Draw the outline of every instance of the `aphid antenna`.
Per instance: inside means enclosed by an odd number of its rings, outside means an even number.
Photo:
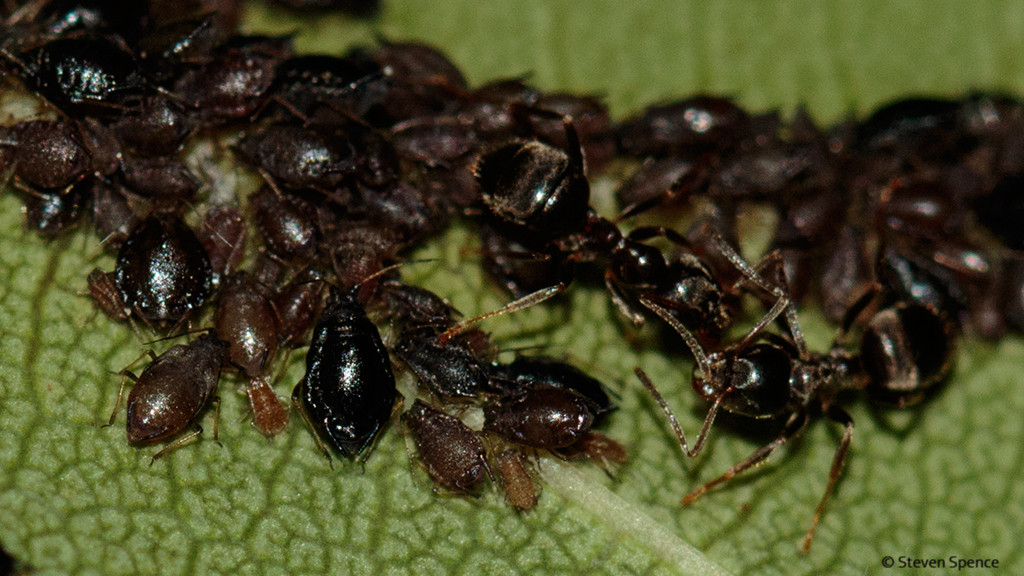
[[[143,344],[149,346],[161,342],[190,335],[204,333],[213,334],[211,335],[217,336],[215,329],[211,327],[208,328],[196,329],[167,335],[167,336],[144,342]]]
[[[358,291],[362,286],[368,282],[375,280],[406,265],[434,262],[438,260],[434,258],[421,259],[408,260],[390,265],[368,275],[360,280],[349,288],[349,292],[354,293]],[[332,252],[332,264],[337,274],[337,265]]]

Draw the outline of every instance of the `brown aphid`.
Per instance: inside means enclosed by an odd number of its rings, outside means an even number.
[[[87,280],[89,293],[99,309],[112,319],[119,320],[126,320],[129,316],[130,310],[127,306],[121,293],[118,289],[112,272],[108,273],[95,268],[88,276]]]
[[[287,409],[274,392],[269,383],[263,378],[252,378],[246,387],[246,392],[253,415],[253,425],[261,434],[268,438],[273,437],[283,431],[287,424],[288,418]]]
[[[580,457],[598,462],[601,466],[607,470],[614,464],[622,464],[628,460],[628,455],[624,446],[618,442],[602,434],[590,431],[571,446],[571,450],[578,453]]]
[[[282,287],[274,297],[272,302],[278,321],[278,344],[282,349],[297,346],[306,338],[324,306],[324,294],[327,284],[320,279],[317,272],[307,269],[291,282]]]
[[[470,429],[457,418],[437,410],[417,399],[410,410],[402,415],[402,421],[412,434],[421,460],[429,473],[438,483],[447,488],[467,493],[489,473],[485,457],[485,449],[477,433]]]
[[[46,189],[63,189],[85,176],[91,169],[91,156],[78,123],[46,120],[38,120],[18,124],[8,129],[4,129],[0,138],[0,146],[13,146],[12,159],[15,177],[31,186]]]
[[[57,238],[76,226],[80,215],[87,200],[81,182],[62,192],[54,191],[30,191],[26,194],[23,210],[25,217],[27,229],[34,231],[43,238],[50,239]]]
[[[137,378],[129,372],[125,372],[117,400],[108,425],[113,424],[124,390],[126,379],[136,379],[127,401],[127,435],[129,443],[136,446],[153,444],[175,436],[193,423],[215,394],[224,357],[229,345],[212,333],[206,333],[187,345],[175,345],[154,359]],[[196,437],[203,429],[196,424],[196,431],[175,441],[153,456],[153,461]],[[216,424],[214,434],[216,440],[217,430]]]
[[[184,163],[173,157],[125,156],[122,160],[122,171],[126,185],[135,192],[154,201],[175,205],[193,200],[200,186],[200,182]]]
[[[92,218],[95,231],[105,249],[115,252],[119,250],[139,221],[132,209],[128,199],[123,192],[107,182],[99,180],[94,180],[91,187],[92,201]]]
[[[246,227],[242,214],[234,208],[228,207],[214,207],[208,211],[197,233],[197,237],[206,250],[210,261],[211,271],[215,282],[219,282],[220,278],[231,273],[240,263],[245,254],[246,238]]]
[[[319,245],[319,233],[316,223],[316,210],[311,204],[300,198],[290,194],[280,194],[266,185],[250,198],[250,205],[254,211],[255,223],[269,251],[280,258],[291,263],[307,261],[315,256]]]
[[[158,213],[148,217],[137,225],[119,250],[115,271],[115,283],[132,313],[151,325],[164,325],[176,323],[201,307],[211,292],[212,280],[208,256],[195,235],[179,215],[171,213]]]
[[[252,379],[262,375],[266,366],[276,352],[278,339],[277,326],[274,309],[269,299],[248,274],[241,272],[225,279],[222,284],[214,320],[215,330],[231,345],[228,354],[228,361]]]
[[[572,445],[589,431],[595,419],[595,407],[589,400],[571,390],[544,386],[534,386],[518,390],[484,407],[484,430],[495,434],[507,441],[538,449],[554,450]]]
[[[519,450],[508,449],[499,453],[493,457],[498,474],[498,478],[510,504],[518,510],[525,511],[532,509],[536,504],[538,497],[536,486],[525,462],[525,457]]]

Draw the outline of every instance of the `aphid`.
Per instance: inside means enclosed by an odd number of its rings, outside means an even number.
[[[449,489],[468,493],[490,473],[486,460],[484,445],[476,433],[458,419],[436,409],[417,399],[409,410],[402,415],[402,421],[411,433],[420,458],[428,472],[439,484]]]
[[[750,133],[751,119],[748,113],[727,98],[704,95],[698,95],[677,102],[649,107],[638,117],[627,119],[618,128],[619,147],[627,154],[639,157],[689,156],[701,153],[728,150]]]
[[[148,445],[176,436],[196,420],[200,413],[215,396],[224,355],[229,345],[208,332],[187,345],[175,345],[159,356],[153,356],[153,360],[137,378],[129,372],[125,372],[116,403],[108,424],[113,425],[123,394],[127,378],[135,380],[127,401],[127,436],[131,445]],[[194,432],[177,440],[155,454],[151,462],[198,436],[203,429],[197,424]],[[216,440],[217,430],[216,424],[214,435]]]
[[[200,186],[200,182],[192,172],[178,159],[165,156],[150,157],[136,156],[122,156],[122,172],[127,188],[145,197],[151,198],[163,204],[173,206],[192,201]]]
[[[497,476],[510,504],[518,510],[525,511],[532,509],[536,504],[538,497],[537,487],[523,455],[519,450],[509,448],[501,451],[492,457],[496,465]]]
[[[81,185],[75,185],[64,193],[49,191],[28,191],[25,196],[24,210],[27,228],[34,231],[44,238],[55,238],[76,225],[87,196]]]
[[[178,215],[171,213],[156,213],[148,217],[137,225],[119,250],[115,271],[115,283],[127,307],[146,323],[158,325],[175,324],[202,305],[211,292],[211,273],[209,259],[201,243]]]
[[[186,115],[165,95],[151,94],[126,107],[112,127],[123,144],[134,149],[141,154],[156,155],[173,154],[179,150],[188,136],[192,133],[192,127]]]
[[[308,261],[315,256],[319,245],[319,232],[316,222],[316,215],[314,207],[302,198],[289,194],[282,194],[266,186],[250,198],[250,205],[254,213],[256,225],[268,250],[285,261],[296,263]]]
[[[0,129],[0,146],[12,148],[10,161],[13,165],[15,176],[24,183],[36,188],[54,190],[62,190],[78,181],[92,170],[91,155],[79,125],[72,121],[37,120],[20,123],[12,127]]]
[[[92,219],[96,234],[106,250],[116,253],[138,223],[138,219],[131,207],[128,199],[123,192],[112,184],[99,179],[92,179],[91,193],[92,197]]]
[[[253,415],[253,425],[263,436],[270,438],[282,432],[287,425],[288,413],[285,406],[277,396],[267,380],[260,377],[254,377],[249,380],[245,390]]]
[[[587,399],[571,390],[539,385],[519,389],[484,406],[484,431],[492,433],[507,441],[537,449],[555,450],[572,445],[589,431],[595,420],[596,407]]]
[[[359,55],[340,57],[325,55],[303,55],[288,59],[278,65],[275,74],[275,84],[274,97],[307,118],[316,107],[324,104],[350,111],[353,115],[362,116],[387,95],[389,72],[375,62]]]
[[[217,334],[231,344],[226,359],[250,378],[256,378],[264,373],[265,367],[273,358],[277,348],[278,337],[275,313],[270,300],[253,280],[244,271],[225,278],[219,292],[219,299],[213,321]]]
[[[102,114],[116,112],[128,96],[141,94],[146,84],[139,66],[132,53],[121,43],[110,37],[85,35],[55,39],[39,47],[31,49],[19,56],[21,72],[27,84],[63,110],[72,114]]]
[[[123,296],[117,286],[114,272],[107,273],[99,269],[94,269],[89,274],[87,280],[89,294],[100,309],[111,318],[117,320],[124,320],[130,317],[131,311],[125,303]]]
[[[591,402],[597,415],[612,410],[612,403],[602,383],[572,365],[560,359],[542,356],[519,356],[510,364],[492,364],[490,368],[491,378],[504,381],[509,390],[537,385],[568,389],[578,394]]]
[[[246,37],[236,36],[215,50],[211,58],[200,67],[190,69],[176,79],[173,90],[174,94],[181,98],[190,114],[201,124],[215,125],[247,117],[255,113],[265,101],[274,82],[274,71],[278,63],[291,55],[291,38]]]
[[[310,126],[300,126],[289,124],[272,124],[246,136],[238,143],[237,149],[242,160],[266,173],[276,182],[283,186],[298,189],[308,188],[330,192],[347,176],[353,173],[359,168],[353,144],[340,134]]]
[[[426,386],[431,392],[447,402],[470,400],[491,389],[488,371],[472,351],[455,341],[450,341],[443,344],[438,342],[437,333],[429,329],[403,333],[393,349],[394,353],[411,368],[418,378],[420,383]]]
[[[223,277],[232,273],[238,266],[245,255],[246,239],[246,225],[242,214],[232,207],[212,207],[207,213],[203,220],[197,233],[198,238],[206,250],[210,261],[211,271],[214,283],[219,283]]]
[[[350,293],[332,288],[328,301],[314,329],[312,342],[308,351],[306,374],[293,391],[293,402],[312,430],[324,454],[329,457],[325,442],[347,458],[363,455],[371,446],[390,416],[398,396],[389,358],[376,327],[368,319],[363,308]]]
[[[273,305],[278,322],[279,348],[289,348],[299,345],[310,331],[317,319],[324,304],[323,296],[326,285],[317,271],[307,269],[299,274],[295,279],[278,290],[273,299]]]

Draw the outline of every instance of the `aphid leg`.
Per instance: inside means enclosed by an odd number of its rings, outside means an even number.
[[[329,462],[329,466],[333,469],[333,459],[330,453],[318,434],[309,416],[303,408],[299,394],[301,384],[296,386],[292,396],[292,402],[295,408],[308,427],[320,451]]]
[[[854,425],[852,418],[846,411],[836,406],[829,406],[826,412],[827,416],[834,421],[844,425],[844,433],[834,456],[829,475],[829,482],[817,506],[810,526],[804,537],[801,549],[808,553],[826,503],[834,491],[837,482],[841,474],[852,440]]]
[[[676,435],[683,453],[687,456],[692,458],[701,452],[725,394],[720,394],[712,404],[707,413],[703,424],[692,449],[688,448],[688,443],[680,425],[667,403],[648,376],[640,367],[635,367],[635,373],[661,407],[667,416]]]
[[[763,462],[778,448],[801,431],[808,422],[808,414],[803,410],[792,415],[788,420],[783,430],[775,440],[757,450],[747,458],[733,466],[723,474],[700,487],[684,497],[681,501],[681,506],[687,506],[714,488],[746,470]]]
[[[156,460],[162,457],[171,451],[180,447],[196,438],[203,432],[203,428],[197,424],[195,430],[191,433],[173,442],[162,449],[152,456],[150,466],[152,466]]]
[[[115,404],[108,422],[101,427],[108,427],[114,424],[120,404],[122,401],[127,378],[131,378],[134,383],[139,378],[126,367],[122,372],[122,378]],[[148,354],[154,361],[157,357],[152,350],[147,350],[141,354],[126,366],[131,367]]]
[[[116,399],[115,404],[108,421],[109,422],[101,427],[108,427],[114,424],[118,410],[122,401],[125,388],[126,380],[130,377],[134,383],[139,378],[132,373],[132,372],[125,370],[122,374],[121,382],[118,394]]]
[[[561,282],[555,286],[544,288],[512,301],[497,309],[460,322],[447,330],[438,337],[439,344],[443,345],[453,337],[463,332],[476,323],[497,316],[514,312],[534,306],[557,295],[566,290],[567,285]]]
[[[221,404],[221,400],[219,396],[215,396],[210,400],[216,403],[214,426],[213,439],[218,445],[218,446],[222,446],[218,438],[219,430],[219,425]]]

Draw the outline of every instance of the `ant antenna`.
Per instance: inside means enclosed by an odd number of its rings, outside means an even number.
[[[694,446],[690,449],[684,433],[677,419],[665,400],[648,376],[640,367],[635,367],[634,372],[666,414],[676,435],[683,453],[691,459],[701,452],[725,394],[720,394],[712,404],[708,411]]]
[[[673,328],[683,339],[691,351],[698,365],[703,378],[710,376],[710,362],[707,355],[694,334],[666,308],[655,302],[646,295],[639,296],[639,302],[644,306],[655,313]]]

